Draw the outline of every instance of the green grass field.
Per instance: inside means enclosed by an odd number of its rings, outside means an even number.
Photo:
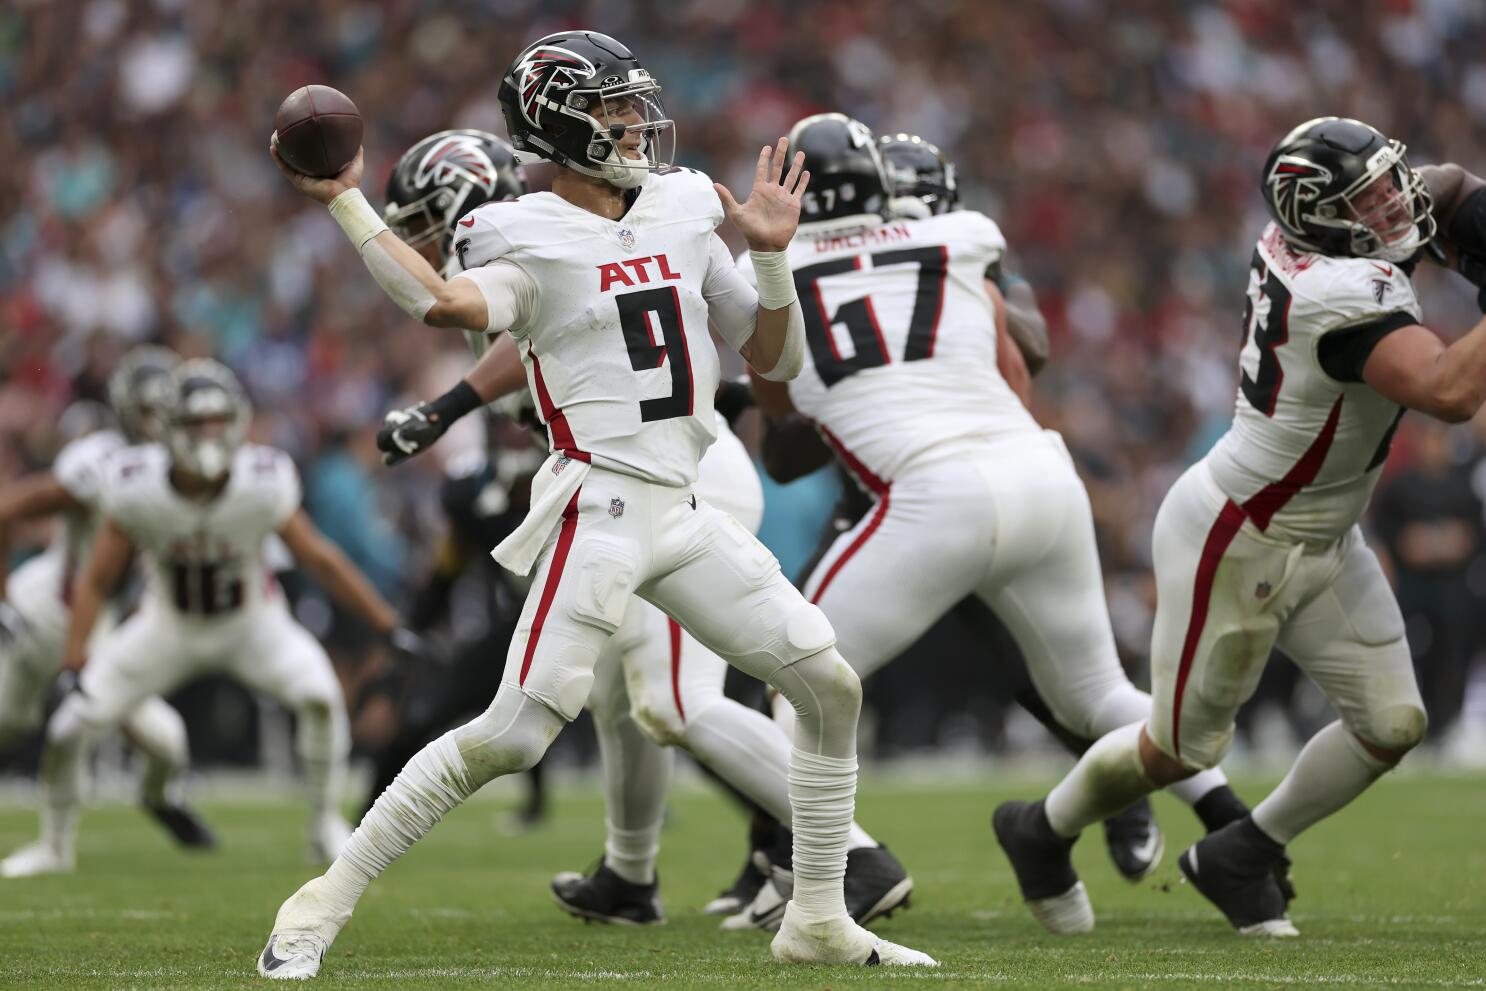
[[[433,989],[479,987],[600,988],[1135,988],[1444,987],[1486,985],[1486,779],[1394,776],[1293,846],[1300,897],[1292,913],[1303,937],[1287,942],[1244,942],[1178,877],[1174,856],[1196,834],[1191,814],[1163,797],[1157,806],[1168,835],[1166,860],[1155,876],[1137,887],[1117,879],[1094,832],[1078,846],[1078,862],[1101,917],[1094,935],[1052,939],[1025,914],[986,823],[996,800],[1039,792],[1046,782],[906,786],[867,777],[860,801],[861,820],[900,854],[918,881],[911,908],[876,926],[882,935],[934,953],[943,965],[933,972],[781,967],[771,963],[764,933],[723,934],[698,908],[730,878],[741,857],[741,820],[719,797],[691,787],[675,795],[660,868],[670,924],[648,931],[584,924],[559,913],[546,892],[553,871],[587,867],[601,846],[601,804],[589,791],[560,791],[549,828],[511,839],[494,828],[504,801],[482,799],[458,811],[374,885],[326,960],[320,984],[333,988]],[[78,876],[0,882],[0,988],[262,988],[252,969],[278,903],[312,873],[301,861],[301,807],[287,799],[281,803],[225,802],[206,806],[224,844],[220,852],[199,857],[177,853],[146,819],[124,806],[91,810],[84,820]],[[0,845],[7,849],[34,835],[31,809],[0,809]]]

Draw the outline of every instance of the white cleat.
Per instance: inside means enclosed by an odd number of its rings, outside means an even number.
[[[325,953],[351,915],[350,911],[337,908],[320,892],[325,883],[323,877],[317,877],[306,883],[280,907],[269,939],[257,962],[257,970],[260,975],[274,979],[307,979],[317,975]]]
[[[328,945],[320,937],[307,933],[294,934],[271,935],[257,963],[258,974],[267,978],[281,980],[307,980],[317,975]]]
[[[1076,934],[1092,932],[1096,920],[1084,883],[1080,880],[1072,888],[1058,896],[1026,902],[1031,914],[1050,931],[1056,934]]]
[[[814,922],[800,922],[795,904],[791,902],[786,909],[778,932],[771,943],[772,956],[781,963],[881,966],[905,966],[938,967],[938,962],[927,954],[879,938],[844,915],[836,919]]]
[[[11,879],[56,874],[69,874],[75,871],[75,856],[59,854],[51,845],[38,841],[21,847],[0,862],[0,877]]]
[[[720,925],[721,929],[732,931],[753,929],[774,932],[778,930],[793,890],[793,874],[778,867],[771,869],[771,874],[751,903],[735,914],[725,918]]]
[[[328,813],[320,817],[312,824],[306,857],[311,864],[328,864],[336,859],[352,834],[352,828],[340,814]]]
[[[1294,938],[1300,935],[1298,930],[1287,916],[1237,928],[1239,936],[1252,936],[1274,938]]]

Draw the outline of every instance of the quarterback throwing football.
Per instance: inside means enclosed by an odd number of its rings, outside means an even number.
[[[772,949],[785,962],[932,965],[931,957],[876,938],[847,915],[842,886],[856,785],[855,735],[861,689],[823,614],[784,578],[775,559],[740,523],[695,496],[699,458],[716,437],[712,401],[720,373],[708,322],[764,377],[788,381],[803,365],[804,325],[784,251],[794,233],[807,178],[798,155],[786,172],[784,141],[760,153],[752,194],[741,204],[702,174],[667,163],[675,139],[654,79],[626,47],[606,35],[579,31],[547,36],[518,54],[502,81],[499,97],[514,147],[560,166],[551,190],[481,207],[459,222],[466,229],[454,246],[461,272],[447,280],[388,229],[359,192],[361,155],[336,179],[318,180],[285,169],[298,189],[329,206],[379,285],[409,314],[429,324],[482,333],[507,330],[517,345],[552,451],[533,484],[532,512],[494,554],[510,570],[534,576],[496,697],[484,715],[446,734],[416,755],[377,801],[332,867],[284,902],[258,964],[261,974],[286,978],[311,977],[368,884],[454,807],[492,778],[530,767],[583,706],[593,685],[595,660],[637,594],[666,612],[712,652],[779,689],[800,712],[789,776],[795,831],[795,891]],[[715,228],[730,218],[752,248],[759,291],[741,278]]]

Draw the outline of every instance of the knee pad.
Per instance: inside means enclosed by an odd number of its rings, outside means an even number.
[[[812,656],[834,646],[836,638],[833,628],[822,610],[815,604],[802,601],[785,622],[778,646],[780,660],[789,665]]]
[[[1349,731],[1370,744],[1381,749],[1401,754],[1416,747],[1424,739],[1429,719],[1421,704],[1404,702],[1382,707],[1368,713],[1365,720],[1366,725],[1358,727],[1348,726]]]
[[[528,770],[538,763],[565,723],[565,717],[542,702],[531,698],[512,685],[502,685],[490,707],[477,718],[451,732],[477,787],[497,776]]]
[[[809,657],[790,666],[789,670],[793,671],[809,691],[822,705],[834,708],[849,708],[854,712],[860,709],[862,698],[861,682],[857,674],[833,646],[828,646]]]

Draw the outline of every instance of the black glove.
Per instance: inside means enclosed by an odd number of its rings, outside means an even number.
[[[428,403],[420,404],[388,412],[376,436],[377,448],[383,452],[383,463],[389,466],[398,464],[422,452],[435,443],[448,428],[448,423],[434,412]]]
[[[466,379],[462,381],[433,401],[389,412],[377,434],[377,446],[384,454],[384,464],[391,466],[415,456],[434,444],[452,424],[466,414],[482,405],[480,397]]]

